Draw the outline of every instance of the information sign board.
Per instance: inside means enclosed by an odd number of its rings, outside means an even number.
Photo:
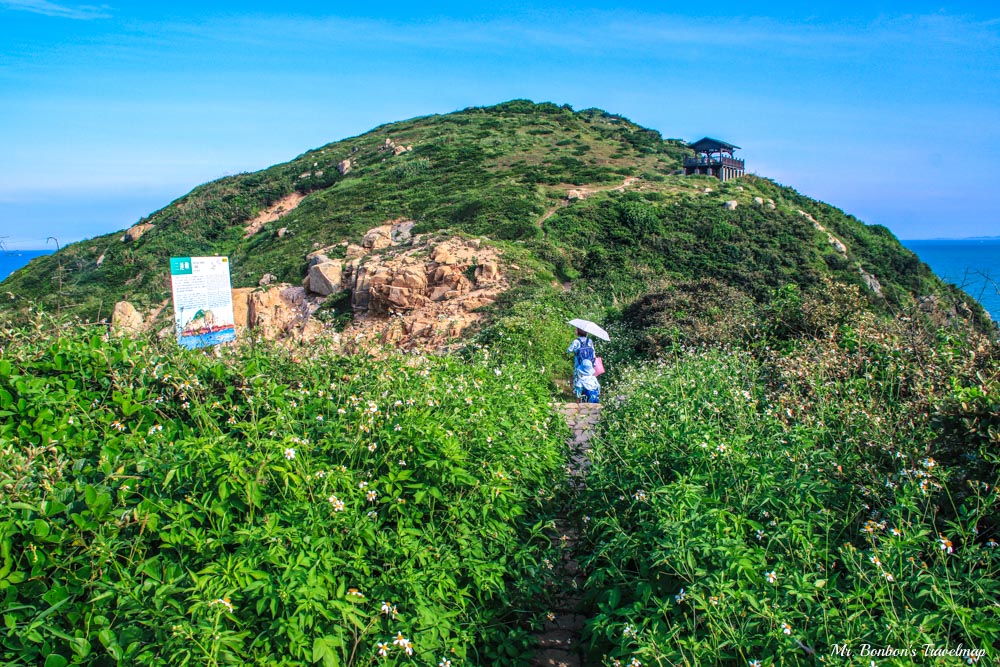
[[[235,340],[235,329],[228,257],[171,257],[170,267],[176,331],[179,344],[187,348],[197,348]]]

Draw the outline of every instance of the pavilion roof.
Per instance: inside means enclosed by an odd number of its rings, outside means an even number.
[[[735,149],[741,148],[729,143],[708,137],[705,137],[689,145],[690,148],[699,152],[706,151],[710,152],[719,151],[727,151],[731,152]]]

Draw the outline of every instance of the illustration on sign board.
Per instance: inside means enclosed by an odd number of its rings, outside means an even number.
[[[235,331],[228,257],[183,257],[170,259],[176,330],[179,344],[188,348],[197,348],[235,340]]]

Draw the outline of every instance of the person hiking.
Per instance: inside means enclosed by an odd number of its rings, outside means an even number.
[[[575,354],[575,366],[578,366],[584,360],[590,360],[592,363],[596,357],[594,345],[588,334],[581,329],[577,328],[576,331],[577,336],[567,349],[567,353]]]
[[[600,387],[594,371],[594,363],[596,356],[594,345],[587,333],[578,327],[576,331],[577,336],[567,349],[567,353],[575,355],[574,372],[574,392],[579,402],[582,402],[584,387],[588,390],[596,393],[593,400],[589,400],[588,393],[588,402],[598,402],[599,391]],[[581,373],[583,363],[589,364],[589,372]],[[581,378],[589,378],[584,380]]]
[[[581,403],[600,403],[600,385],[595,375],[595,371],[593,362],[589,360],[584,360],[575,368],[573,385],[577,401]]]

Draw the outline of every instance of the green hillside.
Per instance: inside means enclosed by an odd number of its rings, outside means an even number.
[[[387,125],[257,173],[212,181],[141,221],[143,227],[77,243],[32,263],[5,281],[0,327],[0,663],[13,666],[422,665],[734,666],[993,664],[1000,658],[1000,350],[995,329],[963,293],[944,284],[886,231],[758,176],[728,182],[677,175],[686,146],[606,112],[516,101]],[[230,256],[235,287],[255,286],[266,272],[295,285],[307,274],[307,254],[321,247],[336,265],[374,226],[409,219],[435,246],[412,240],[380,248],[398,276],[426,288],[438,272],[465,286],[475,324],[459,336],[435,319],[439,345],[404,348],[397,339],[343,335],[351,293],[322,297],[315,338],[292,341],[251,334],[209,350],[189,350],[147,328],[120,337],[79,318],[105,318],[122,298],[147,312],[169,299],[168,257],[220,253]],[[569,318],[589,318],[607,326],[600,406],[572,406]],[[403,314],[370,310],[355,319],[404,322]],[[583,439],[579,409],[597,417]],[[434,292],[460,292],[435,278]]]
[[[717,279],[758,301],[783,284],[795,283],[807,292],[822,289],[824,279],[863,286],[862,268],[882,284],[882,296],[868,295],[874,307],[907,308],[915,295],[941,293],[949,290],[883,227],[865,225],[841,211],[762,178],[748,177],[724,184],[707,177],[685,178],[677,174],[686,145],[601,110],[573,111],[567,107],[514,100],[504,104],[387,124],[360,136],[332,143],[270,168],[209,182],[138,222],[155,226],[134,242],[123,242],[119,232],[73,244],[22,269],[3,283],[4,289],[37,304],[93,319],[106,316],[115,302],[126,298],[143,311],[169,298],[168,257],[219,254],[231,257],[233,287],[254,286],[265,272],[295,284],[305,275],[307,252],[348,239],[357,242],[365,231],[388,220],[407,218],[417,222],[416,232],[445,229],[519,244],[541,267],[533,279],[586,280],[589,288],[608,294],[641,295],[660,279],[682,280]],[[293,193],[305,196],[295,209],[247,238],[244,230],[250,220]],[[804,214],[808,214],[846,246],[846,253],[838,251]],[[584,187],[590,196],[566,201],[568,191]],[[350,159],[351,169],[342,175],[336,165]],[[739,202],[736,211],[722,208],[728,199]],[[627,179],[635,179],[626,191],[617,188]]]

